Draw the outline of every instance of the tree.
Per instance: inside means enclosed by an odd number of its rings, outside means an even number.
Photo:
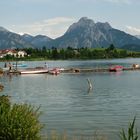
[[[53,48],[52,51],[52,58],[54,59],[58,59],[59,57],[58,51],[57,48]]]

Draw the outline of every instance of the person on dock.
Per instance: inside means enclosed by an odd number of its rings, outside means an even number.
[[[4,68],[8,67],[7,66],[7,63],[5,61]]]
[[[44,67],[47,68],[48,68],[48,66],[46,62],[45,63]]]

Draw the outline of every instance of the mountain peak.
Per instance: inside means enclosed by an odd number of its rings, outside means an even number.
[[[77,28],[82,27],[86,28],[84,27],[90,27],[90,28],[94,27],[95,24],[94,21],[86,17],[81,17],[83,18],[80,18],[78,22],[72,24],[67,31],[67,33],[72,31]]]
[[[82,19],[81,17],[77,23],[83,25],[94,25],[95,24],[94,21],[86,17],[82,17]]]
[[[98,26],[98,28],[107,30],[112,29],[111,25],[107,22],[104,23],[98,22],[97,21],[96,26]]]

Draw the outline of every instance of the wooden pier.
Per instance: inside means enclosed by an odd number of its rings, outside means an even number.
[[[60,72],[65,73],[81,73],[96,72],[110,72],[109,68],[66,68],[68,69],[63,68],[65,69]],[[122,70],[123,71],[140,71],[140,67],[137,68],[129,67],[126,68],[125,66]],[[9,70],[5,72],[8,74],[20,74],[20,71],[16,70],[10,70],[9,72]]]
[[[80,73],[93,72],[110,72],[109,68],[71,68],[69,69],[64,69],[63,73]],[[139,68],[127,67],[129,68],[123,68],[123,71],[133,71],[140,70],[140,66]]]

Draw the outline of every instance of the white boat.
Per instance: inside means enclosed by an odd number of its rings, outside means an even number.
[[[48,73],[48,69],[40,67],[35,67],[37,68],[28,68],[20,71],[20,74],[35,74]]]
[[[5,67],[1,69],[4,71],[4,72],[9,71],[9,67]]]

